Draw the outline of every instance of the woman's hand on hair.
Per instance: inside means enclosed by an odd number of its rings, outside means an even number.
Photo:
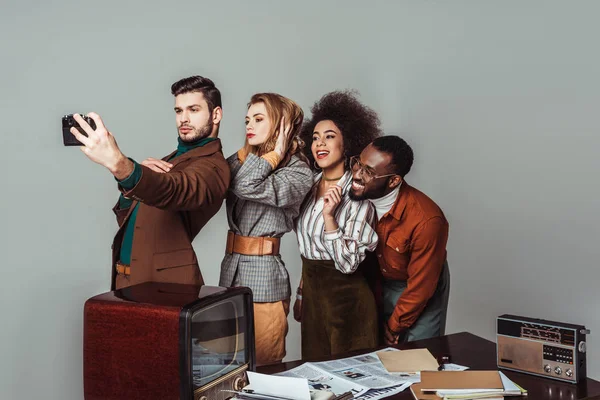
[[[283,159],[288,149],[291,140],[291,136],[292,128],[291,124],[285,124],[285,117],[282,117],[279,130],[277,139],[274,151],[279,155],[281,159]]]

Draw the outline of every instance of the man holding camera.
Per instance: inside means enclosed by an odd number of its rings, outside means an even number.
[[[82,134],[75,128],[71,128],[71,133],[84,145],[80,148],[89,159],[107,168],[117,180],[121,195],[114,209],[119,227],[113,243],[113,264],[111,290],[149,281],[202,285],[203,281],[192,244],[193,240],[200,230],[218,211],[223,203],[230,179],[230,170],[223,155],[220,141],[217,137],[222,114],[222,108],[220,92],[211,80],[200,76],[192,76],[172,84],[171,91],[175,98],[175,110],[178,133],[178,148],[162,160],[150,158],[140,163],[125,156],[120,150],[113,135],[108,131],[99,115],[93,113],[87,114],[96,124],[95,130],[79,115],[75,113],[74,118],[87,135]]]

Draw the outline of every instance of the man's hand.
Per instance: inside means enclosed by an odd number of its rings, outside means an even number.
[[[336,210],[342,199],[342,189],[339,185],[334,185],[328,189],[324,196],[324,203],[322,213],[324,218],[326,219],[330,218],[334,218]]]
[[[173,166],[174,165],[170,163],[159,159],[152,158],[148,158],[140,163],[143,165],[158,173],[165,173],[170,171]]]
[[[83,144],[80,148],[89,159],[107,168],[118,180],[122,180],[126,178],[133,172],[134,166],[133,162],[126,157],[120,150],[112,134],[105,127],[102,120],[98,114],[92,112],[87,115],[94,120],[96,127],[95,131],[79,114],[74,114],[74,118],[85,132],[88,136],[83,135],[74,127],[69,131]]]
[[[389,325],[387,322],[384,325],[384,341],[386,345],[394,345],[398,344],[400,333],[396,333],[390,330]]]
[[[294,319],[298,322],[301,322],[302,310],[302,299],[299,299],[297,298],[294,304],[293,309],[293,315]]]

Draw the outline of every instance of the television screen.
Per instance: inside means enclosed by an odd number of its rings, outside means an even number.
[[[250,347],[247,342],[249,338],[248,325],[247,304],[244,295],[239,295],[221,300],[193,312],[191,318],[191,330],[190,339],[192,379],[194,391],[250,362],[250,356],[249,351]]]

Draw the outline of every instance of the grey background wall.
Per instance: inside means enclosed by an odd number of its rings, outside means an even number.
[[[252,93],[272,90],[293,98],[307,110],[322,94],[338,88],[358,88],[363,101],[379,112],[386,132],[403,135],[414,147],[417,161],[407,180],[430,195],[444,210],[450,221],[449,259],[452,277],[448,332],[469,331],[493,340],[495,316],[505,312],[585,324],[592,330],[589,346],[591,377],[600,378],[598,267],[600,228],[597,174],[600,170],[598,120],[600,55],[597,50],[599,2],[592,1],[334,1],[312,2],[238,1],[157,3],[107,0],[100,2],[58,0],[51,2],[3,2],[0,15],[1,85],[0,97],[2,196],[1,251],[2,257],[0,399],[25,399],[41,393],[45,399],[82,399],[82,309],[85,299],[108,290],[111,240],[117,226],[110,210],[118,196],[114,180],[106,170],[88,161],[78,149],[61,146],[60,117],[67,112],[100,112],[126,154],[137,159],[162,156],[175,147],[176,135],[169,86],[177,79],[197,73],[211,77],[223,91],[225,113],[221,134],[227,156],[243,145],[245,105]],[[223,209],[194,241],[207,283],[217,284],[227,224]],[[294,235],[286,235],[282,251],[295,287],[299,277],[299,258]],[[299,326],[290,318],[287,359],[299,358]]]

